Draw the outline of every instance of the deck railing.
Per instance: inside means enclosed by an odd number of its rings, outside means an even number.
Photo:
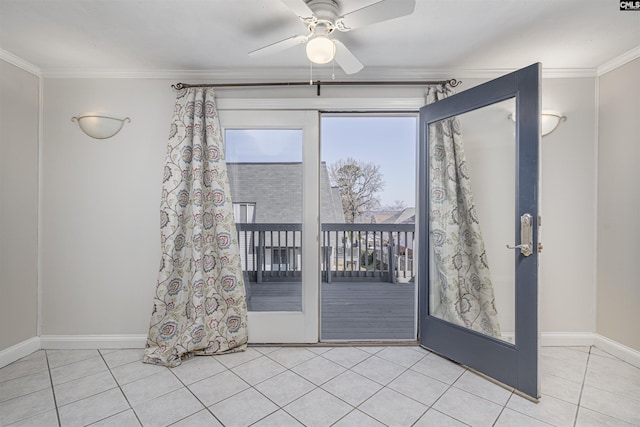
[[[321,257],[322,280],[329,282],[333,280],[348,281],[410,281],[413,277],[413,252],[415,240],[415,224],[322,224]],[[302,241],[302,224],[268,223],[238,223],[237,230],[243,267],[247,279],[252,282],[285,281],[301,281]]]

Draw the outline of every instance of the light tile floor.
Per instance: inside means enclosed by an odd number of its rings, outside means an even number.
[[[251,347],[246,352],[222,356],[193,358],[173,370],[141,363],[143,351],[138,349],[110,350],[41,350],[0,369],[0,425],[5,426],[209,426],[454,426],[640,426],[640,369],[594,347],[546,347],[541,349],[540,359],[543,398],[535,404],[458,365],[420,348],[411,346],[364,347]]]

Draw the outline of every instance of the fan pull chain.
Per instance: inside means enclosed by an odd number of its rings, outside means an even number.
[[[309,61],[310,65],[310,79],[309,84],[312,85],[313,85],[313,62],[311,61]]]
[[[332,80],[335,80],[335,54],[334,57],[332,61],[332,77],[331,75]]]

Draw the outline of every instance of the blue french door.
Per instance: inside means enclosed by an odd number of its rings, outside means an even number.
[[[418,188],[419,226],[418,308],[420,344],[426,348],[485,374],[534,398],[539,398],[538,359],[538,237],[540,77],[540,63],[525,68],[425,106],[420,111],[419,180]]]

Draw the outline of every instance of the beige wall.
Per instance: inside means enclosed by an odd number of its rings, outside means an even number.
[[[38,146],[39,78],[0,59],[0,351],[37,335],[38,226]]]
[[[43,198],[43,248],[42,252],[43,284],[42,335],[71,334],[146,334],[159,260],[159,201],[162,170],[175,93],[169,86],[176,81],[146,79],[44,79]],[[543,141],[543,198],[545,246],[541,276],[541,331],[546,332],[593,332],[595,328],[594,311],[595,277],[595,78],[571,78],[567,79],[545,79],[543,83],[543,108],[559,109],[570,118]],[[114,138],[101,142],[85,136],[69,118],[84,111],[99,111],[131,117],[132,121]],[[316,96],[314,90],[287,91],[285,96],[298,97]],[[253,96],[241,91],[221,92],[222,96]],[[359,92],[340,88],[340,96],[359,96]],[[255,97],[273,97],[273,92],[257,89]],[[476,85],[483,80],[465,79],[463,88]],[[403,89],[404,96],[423,97],[423,91],[419,89],[412,94]],[[330,87],[323,94],[331,97]],[[283,96],[280,90],[274,96]]]
[[[597,333],[634,349],[640,351],[640,181],[640,86],[637,81],[640,74],[640,58],[602,76],[599,83],[598,207],[597,312]]]
[[[175,95],[169,81],[146,79],[45,79],[43,90],[43,234],[42,265],[43,274],[42,317],[42,335],[143,334],[147,331],[160,258],[159,209],[162,171]],[[109,113],[115,116],[131,118],[118,135],[106,140],[93,139],[84,134],[69,118],[88,111]]]
[[[554,132],[542,138],[541,155],[541,210],[542,218],[541,241],[544,247],[541,258],[540,285],[541,299],[539,315],[542,332],[593,332],[595,328],[595,313],[596,213],[596,167],[597,163],[596,140],[597,103],[595,78],[577,78],[573,79],[547,79],[543,80],[542,108],[560,111],[568,117]]]

